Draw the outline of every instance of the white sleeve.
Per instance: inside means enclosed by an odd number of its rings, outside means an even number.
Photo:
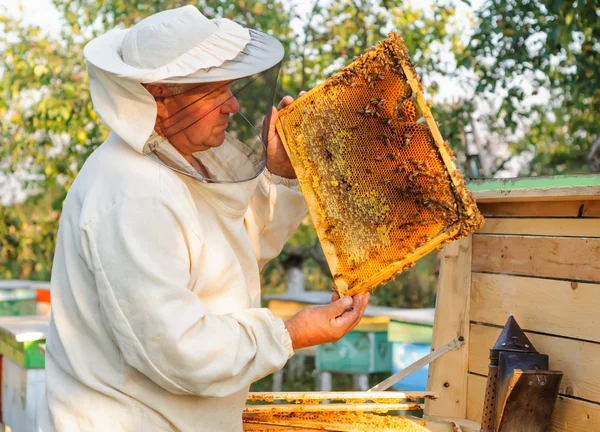
[[[260,177],[258,186],[250,201],[249,208],[245,218],[246,229],[249,235],[260,269],[269,261],[279,255],[285,244],[300,224],[307,213],[307,207],[303,195],[300,193],[297,180],[284,178],[273,174],[266,170]]]
[[[202,246],[202,238],[176,212],[157,199],[145,198],[118,203],[94,222],[81,227],[97,283],[103,322],[123,355],[125,362],[167,390],[177,394],[192,394],[206,396],[225,396],[238,392],[257,380],[282,367],[293,353],[290,338],[283,322],[274,318],[268,309],[250,309],[230,315],[209,315],[199,299],[189,288],[191,261]]]

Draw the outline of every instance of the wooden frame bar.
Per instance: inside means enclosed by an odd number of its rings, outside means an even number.
[[[468,237],[451,243],[445,246],[441,266],[432,344],[433,349],[443,346],[458,336],[464,336],[466,344],[462,348],[448,353],[431,364],[429,368],[428,390],[439,394],[439,399],[435,401],[426,401],[426,414],[438,417],[451,417],[464,418],[466,414],[467,401],[466,397],[467,389],[468,355],[469,312],[471,283],[471,264],[472,236]]]

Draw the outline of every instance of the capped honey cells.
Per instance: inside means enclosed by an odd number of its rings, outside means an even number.
[[[373,289],[413,265],[418,259],[447,242],[470,234],[484,223],[460,171],[456,168],[452,151],[442,138],[423,95],[423,91],[400,35],[393,31],[389,36],[332,77],[313,89],[280,112],[277,126],[297,175],[334,280],[336,290],[342,295],[352,295]]]

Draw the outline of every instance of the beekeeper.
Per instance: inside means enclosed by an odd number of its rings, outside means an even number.
[[[85,46],[94,109],[112,131],[104,143],[88,158],[64,202],[52,275],[52,317],[47,345],[47,402],[53,431],[241,431],[241,415],[250,384],[283,366],[296,348],[337,340],[359,323],[369,295],[335,299],[328,305],[305,309],[285,323],[260,306],[259,269],[278,254],[307,211],[293,170],[273,125],[278,113],[272,104],[283,48],[275,38],[227,20],[208,20],[193,5],[152,15],[128,30],[112,30]],[[285,97],[281,106],[291,103],[292,97]]]

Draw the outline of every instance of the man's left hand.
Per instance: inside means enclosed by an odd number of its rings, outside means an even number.
[[[267,154],[267,169],[272,173],[279,176],[291,179],[295,179],[296,175],[290,160],[275,126],[278,116],[278,111],[288,106],[294,101],[293,97],[288,95],[282,99],[277,109],[273,107],[270,117],[270,121],[268,133]],[[302,91],[299,95],[300,97],[307,92]]]

